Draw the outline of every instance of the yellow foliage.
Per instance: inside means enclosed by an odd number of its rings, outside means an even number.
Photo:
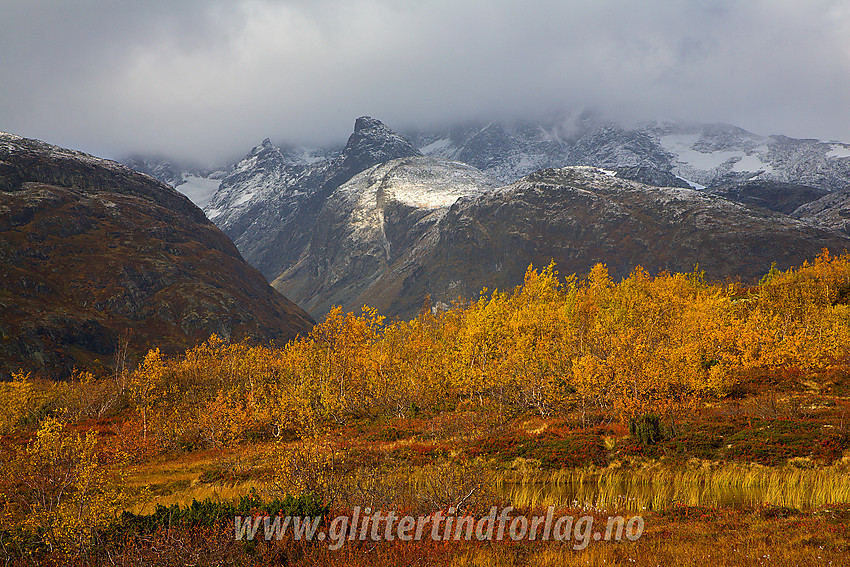
[[[5,408],[0,414],[0,434],[7,434],[13,431],[28,415],[33,409],[34,403],[35,388],[29,379],[30,374],[15,373],[12,382],[0,383],[0,407]]]
[[[122,488],[124,483],[121,468],[101,463],[96,449],[97,437],[93,432],[83,435],[68,432],[62,422],[54,418],[46,418],[38,429],[35,439],[8,464],[6,473],[14,484],[12,493],[4,496],[4,522],[7,528],[22,526],[41,538],[51,551],[74,553],[81,551],[88,545],[92,532],[106,526],[124,507],[128,499]]]
[[[313,494],[325,503],[335,502],[341,494],[345,480],[345,472],[342,461],[342,455],[332,447],[313,436],[293,447],[278,445],[271,453],[271,459],[275,466],[275,475],[273,479],[273,486],[280,496]]]
[[[29,373],[13,373],[11,382],[0,382],[0,405],[3,409],[0,419],[0,435],[10,433],[18,428],[36,424],[42,416],[52,409],[58,409],[69,390],[64,384],[45,381],[33,380]]]
[[[757,287],[709,285],[700,273],[651,275],[639,267],[617,284],[602,264],[596,265],[584,279],[559,276],[553,263],[537,271],[529,265],[522,284],[512,291],[483,291],[478,300],[433,313],[426,309],[413,320],[386,322],[376,311],[365,306],[360,316],[335,308],[308,334],[278,349],[222,341],[215,337],[171,361],[152,350],[132,377],[131,390],[146,431],[150,427],[164,444],[199,442],[219,446],[236,444],[252,431],[298,430],[304,437],[353,418],[437,412],[463,404],[496,409],[500,414],[533,410],[544,416],[571,409],[602,412],[625,419],[646,413],[671,414],[692,409],[703,400],[722,397],[731,390],[741,372],[752,368],[822,371],[845,363],[850,353],[850,256],[834,257],[825,252],[813,262],[784,272],[773,268]]]

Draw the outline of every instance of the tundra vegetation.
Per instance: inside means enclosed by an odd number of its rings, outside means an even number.
[[[367,306],[358,314],[334,309],[307,334],[284,345],[227,342],[216,336],[176,357],[154,349],[133,360],[125,351],[109,376],[77,372],[69,382],[55,383],[20,374],[0,386],[2,450],[0,457],[0,552],[7,563],[42,565],[244,564],[341,565],[647,565],[703,562],[712,565],[845,565],[850,547],[850,256],[823,253],[813,261],[785,271],[772,268],[757,285],[706,281],[701,272],[651,275],[639,267],[618,283],[599,264],[583,277],[558,275],[555,265],[528,270],[523,283],[511,291],[483,291],[477,300],[424,308],[415,319],[388,321]],[[453,508],[460,514],[483,515],[493,505],[514,505],[517,514],[536,515],[553,503],[563,514],[643,516],[647,529],[638,541],[594,542],[581,551],[554,541],[351,541],[337,551],[318,541],[235,541],[233,516],[277,512],[321,515],[324,523],[359,506],[414,515]]]

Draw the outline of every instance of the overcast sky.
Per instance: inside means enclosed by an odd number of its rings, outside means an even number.
[[[850,3],[846,0],[410,0],[0,0],[0,129],[113,158],[137,151],[212,162],[241,156],[267,136],[276,143],[345,140],[357,116],[369,114],[398,129],[483,117],[535,115],[560,107],[570,109],[592,107],[611,116],[638,119],[674,118],[732,123],[760,133],[850,141]]]

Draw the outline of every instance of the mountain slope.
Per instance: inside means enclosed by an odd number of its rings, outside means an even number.
[[[449,206],[455,194],[448,195],[439,208],[400,205],[399,188],[417,178],[423,193],[452,185],[457,166],[439,160],[428,163],[429,176],[415,170],[427,163],[421,159],[393,161],[362,173],[331,196],[321,214],[310,248],[299,263],[274,282],[275,286],[302,300],[318,316],[335,303],[354,311],[366,303],[391,316],[408,317],[415,314],[429,295],[433,302],[448,303],[458,298],[474,298],[483,287],[506,289],[521,283],[527,265],[543,266],[554,260],[561,273],[586,273],[598,262],[606,263],[613,277],[621,278],[638,264],[653,273],[662,270],[691,272],[697,264],[710,279],[738,278],[753,282],[767,272],[774,260],[784,269],[816,255],[825,246],[838,253],[850,248],[850,238],[762,208],[754,208],[693,189],[653,187],[615,177],[610,171],[584,167],[541,170],[514,184],[493,189],[479,171],[468,174],[478,182]]]
[[[652,187],[615,177],[595,168],[580,167],[543,170],[474,200],[460,200],[440,223],[440,238],[410,290],[421,298],[427,292],[434,300],[449,301],[457,296],[474,297],[483,286],[505,288],[519,284],[529,263],[542,267],[554,259],[561,273],[587,273],[596,262],[606,263],[613,277],[624,277],[637,264],[649,270],[690,271],[698,264],[710,279],[738,278],[753,282],[766,272],[774,260],[784,269],[813,257],[825,246],[838,253],[850,248],[850,237],[815,227],[771,211],[753,208],[690,189]]]
[[[357,175],[330,195],[319,214],[309,245],[296,263],[273,282],[275,287],[319,317],[336,304],[355,310],[365,304],[384,310],[391,308],[393,290],[399,290],[411,273],[409,267],[415,266],[420,253],[433,247],[436,225],[459,198],[479,196],[498,184],[476,169],[461,163],[441,161],[423,157],[394,159],[373,167]]]
[[[219,190],[205,209],[207,214],[235,243],[247,261],[260,270],[269,280],[273,280],[295,264],[309,245],[317,218],[327,198],[341,185],[365,169],[392,159],[421,155],[410,143],[377,120],[367,117],[356,119],[354,130],[341,154],[331,159],[308,164],[294,162],[267,140],[246,156],[222,182]]]
[[[66,377],[73,367],[93,367],[108,364],[121,336],[129,334],[132,347],[141,352],[156,345],[171,353],[203,341],[212,333],[236,340],[249,336],[259,340],[284,341],[308,330],[313,322],[306,313],[271,288],[258,271],[246,264],[233,244],[189,200],[169,186],[110,161],[7,134],[0,134],[0,357],[0,373],[7,375],[21,367],[54,378]]]
[[[831,192],[817,200],[802,205],[793,212],[791,216],[815,225],[850,234],[850,190]]]
[[[207,169],[155,156],[134,155],[120,160],[120,163],[134,170],[145,174],[170,185],[186,196],[197,206],[201,208],[205,207],[218,189],[222,178],[228,174],[224,169]]]
[[[683,179],[695,187],[716,187],[753,180],[771,181],[803,185],[830,191],[850,186],[850,145],[809,139],[795,139],[784,136],[761,136],[731,125],[678,122],[652,122],[626,126],[585,113],[577,117],[556,117],[548,121],[507,123],[499,122],[411,133],[410,137],[424,154],[445,159],[458,160],[474,166],[506,183],[511,183],[539,169],[586,165],[617,170],[620,177],[663,186],[686,186]]]
[[[751,180],[740,183],[732,183],[723,186],[711,188],[706,191],[731,200],[754,206],[761,207],[789,215],[802,206],[815,201],[831,193],[827,190],[794,183],[766,180]]]
[[[597,261],[607,262],[615,276],[639,263],[648,269],[691,270],[697,262],[712,277],[757,278],[775,261],[786,267],[813,256],[825,245],[840,253],[847,245],[846,237],[833,231],[845,227],[841,197],[850,179],[850,146],[839,143],[756,135],[734,126],[656,122],[625,126],[586,113],[574,119],[510,123],[496,122],[415,133],[403,138],[372,117],[360,117],[343,151],[305,160],[304,153],[275,147],[267,139],[234,167],[204,211],[231,237],[247,260],[279,288],[320,317],[336,302],[351,310],[368,303],[393,316],[414,314],[427,293],[439,301],[475,296],[483,286],[515,286],[530,261],[540,266],[555,258],[563,271],[585,272]],[[409,202],[397,195],[399,186],[414,183],[421,193],[444,191],[462,169],[474,181],[450,195],[462,200],[434,207]],[[493,192],[496,178],[506,187]],[[589,164],[603,169],[574,169]]]

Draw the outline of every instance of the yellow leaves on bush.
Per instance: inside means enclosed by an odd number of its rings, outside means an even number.
[[[216,447],[228,447],[237,444],[243,437],[245,432],[254,425],[253,417],[248,408],[248,404],[243,400],[230,396],[223,390],[218,392],[217,396],[199,413],[197,422],[203,439]]]
[[[30,373],[13,373],[11,382],[0,382],[0,407],[4,408],[0,416],[0,435],[7,434],[22,426],[37,424],[40,418],[50,410],[62,405],[63,398],[67,397],[68,389],[64,384],[59,384],[48,381],[43,381],[32,380]]]
[[[346,472],[341,453],[319,438],[311,437],[294,446],[276,445],[271,454],[271,459],[275,466],[275,473],[272,484],[279,496],[291,495],[295,496],[311,494],[317,497],[324,503],[336,502],[344,489]]]
[[[79,552],[88,545],[92,532],[107,525],[125,505],[128,498],[122,488],[124,484],[121,467],[102,463],[96,449],[97,437],[93,432],[83,435],[69,432],[61,421],[48,417],[41,424],[33,441],[12,460],[6,464],[7,482],[11,482],[12,492],[4,497],[4,523],[8,523],[6,528],[21,527],[40,538],[49,549],[69,553]]]
[[[268,347],[250,345],[246,343],[226,343],[214,335],[209,340],[188,351],[182,358],[164,357],[158,349],[151,350],[130,378],[129,388],[134,406],[141,417],[144,439],[149,435],[164,448],[181,448],[199,444],[220,447],[236,444],[252,431],[271,430],[279,409],[277,394],[273,387],[284,370],[280,355]]]
[[[148,352],[139,368],[132,374],[130,385],[131,396],[136,408],[142,416],[143,428],[143,435],[147,439],[149,416],[165,392],[166,365],[158,348]]]
[[[24,420],[33,409],[35,389],[29,378],[29,374],[15,373],[11,382],[0,383],[0,407],[5,408],[0,414],[0,434],[9,434]]]
[[[798,269],[792,268],[784,272],[773,268],[758,287],[750,293],[747,316],[740,324],[739,347],[744,354],[742,362],[744,367],[793,367],[803,371],[821,371],[830,368],[847,355],[847,345],[850,338],[850,312],[846,303],[850,289],[850,256],[834,257],[825,249],[812,264],[806,262]]]

